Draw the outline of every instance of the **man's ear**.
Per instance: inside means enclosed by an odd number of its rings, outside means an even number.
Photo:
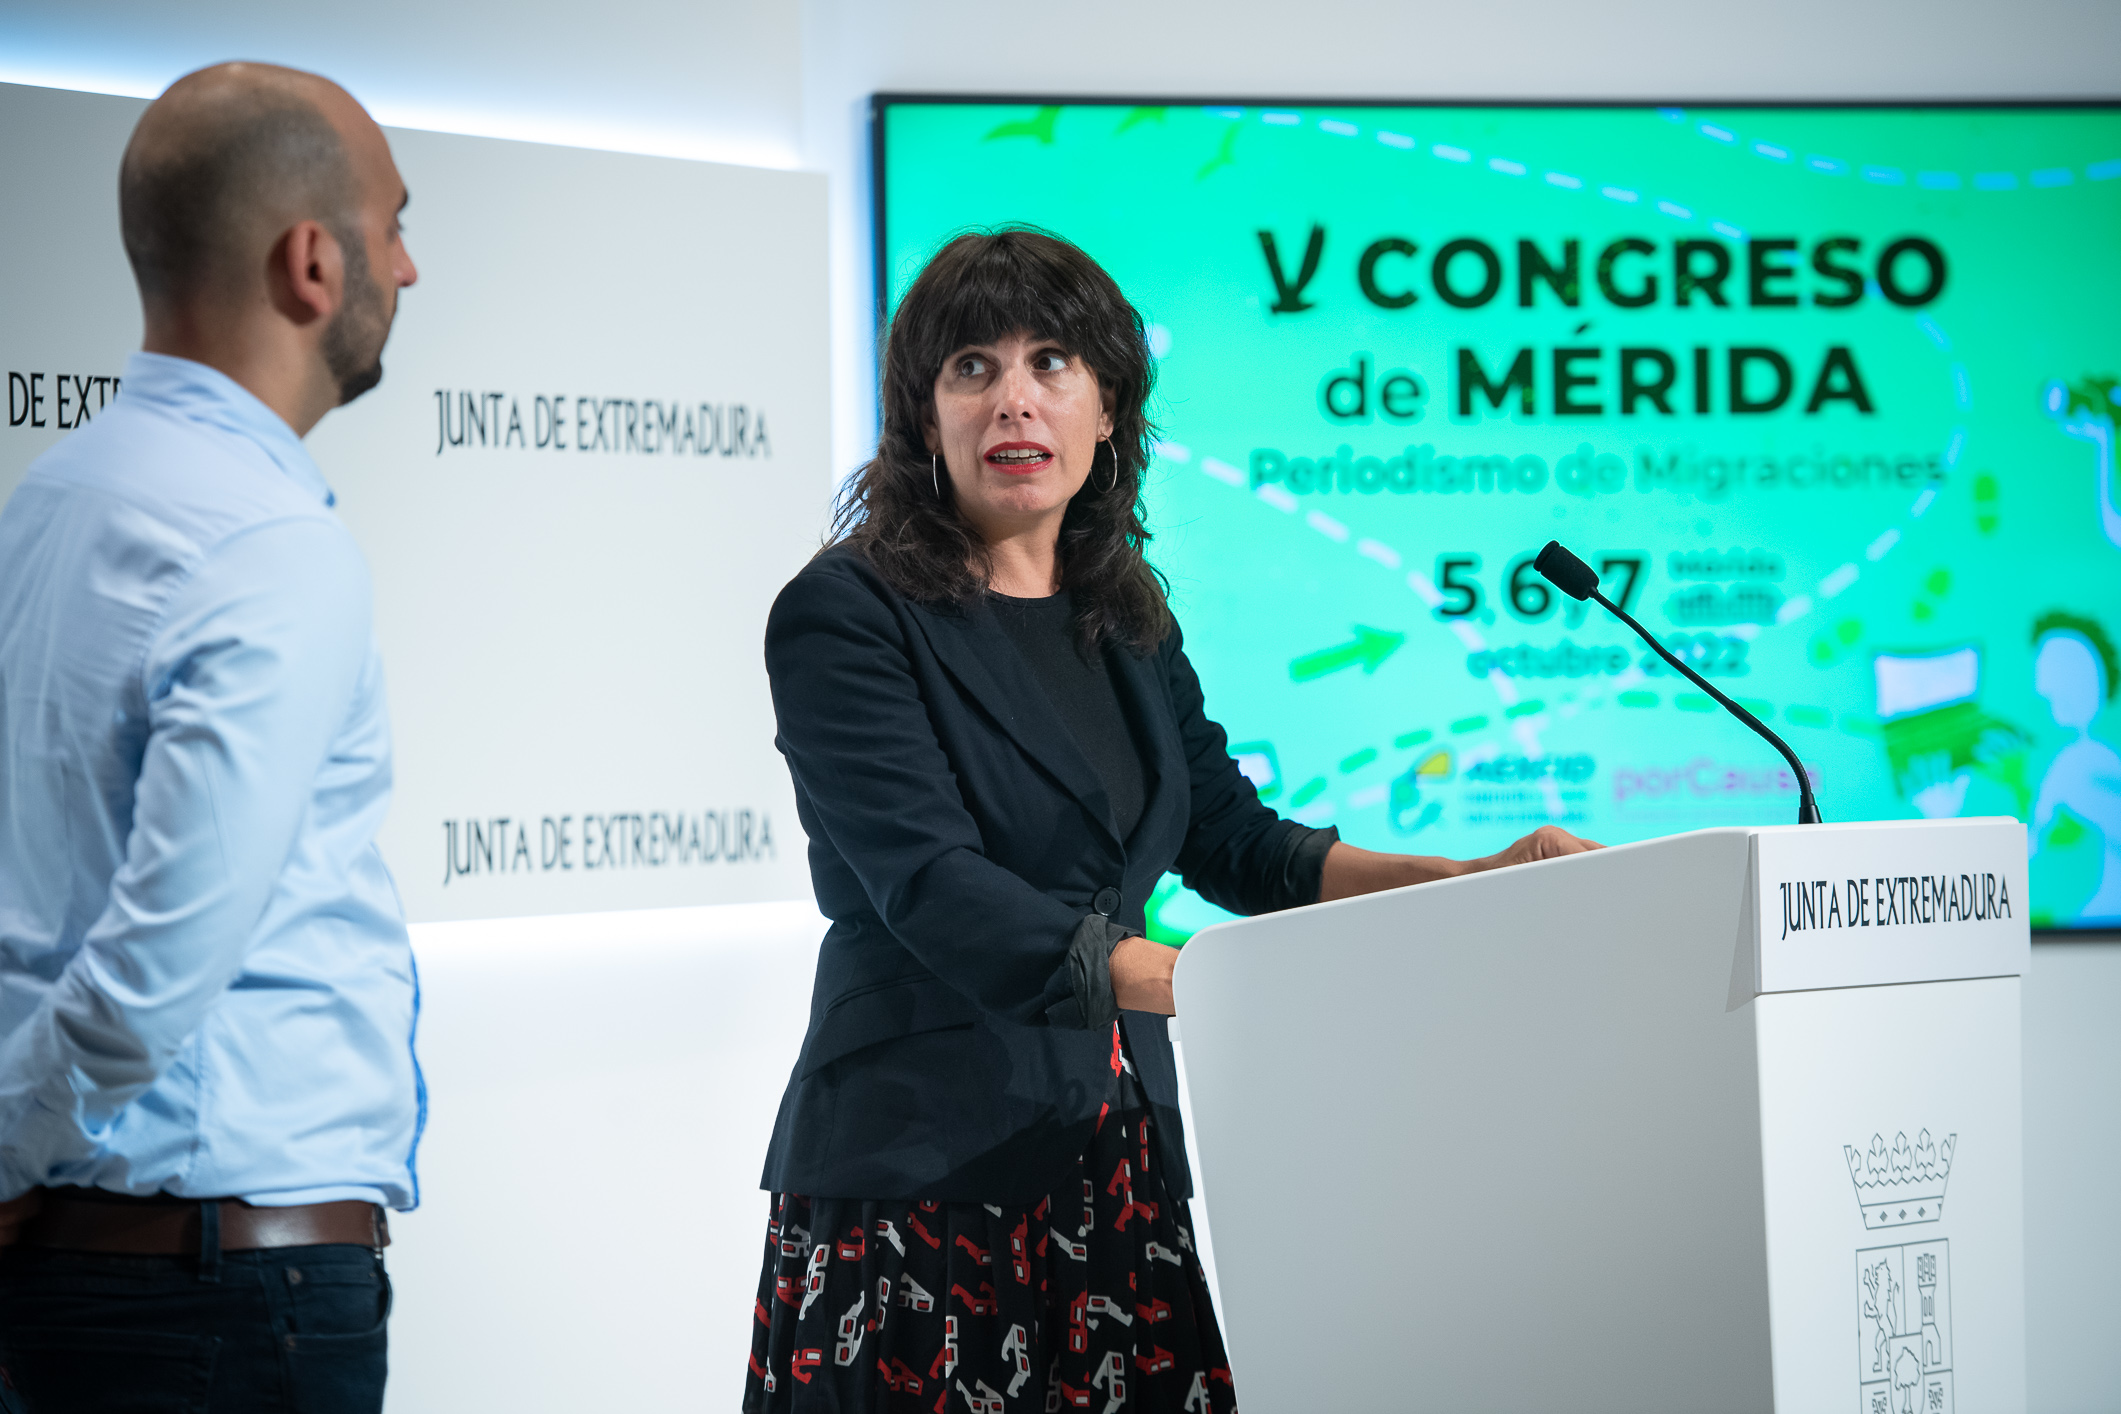
[[[344,254],[336,238],[318,221],[303,220],[290,227],[273,249],[269,271],[272,301],[281,314],[300,327],[331,317],[338,309],[344,296]]]

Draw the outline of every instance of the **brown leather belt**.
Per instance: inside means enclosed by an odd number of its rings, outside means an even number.
[[[85,1252],[139,1255],[199,1255],[202,1245],[202,1209],[211,1201],[218,1211],[220,1252],[328,1244],[350,1244],[379,1249],[390,1244],[386,1213],[379,1205],[349,1200],[284,1207],[255,1207],[239,1200],[195,1200],[160,1194],[142,1198],[75,1190],[45,1190],[40,1209],[23,1224],[19,1239],[22,1245]]]

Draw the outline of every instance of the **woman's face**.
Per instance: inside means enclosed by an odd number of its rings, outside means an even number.
[[[1112,455],[1099,448],[1114,426],[1107,399],[1090,367],[1055,343],[1017,332],[990,343],[959,348],[946,359],[934,385],[933,410],[925,433],[929,451],[939,455],[963,515],[991,543],[1058,519],[1098,462]],[[1111,475],[1109,460],[1099,474]]]

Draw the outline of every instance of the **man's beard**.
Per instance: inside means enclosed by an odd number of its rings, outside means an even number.
[[[344,406],[378,385],[382,377],[381,355],[392,323],[382,290],[372,281],[365,243],[357,229],[338,236],[344,256],[344,302],[323,333],[322,351],[327,368],[339,387],[339,405]]]

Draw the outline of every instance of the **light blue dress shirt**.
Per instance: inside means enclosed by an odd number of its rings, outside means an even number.
[[[391,749],[367,568],[319,472],[290,427],[222,373],[186,360],[142,353],[129,360],[118,400],[36,462],[0,514],[0,1199],[44,1183],[287,1205],[354,1198],[410,1209],[426,1098],[413,1051],[418,985],[400,900],[373,840],[389,804]]]

